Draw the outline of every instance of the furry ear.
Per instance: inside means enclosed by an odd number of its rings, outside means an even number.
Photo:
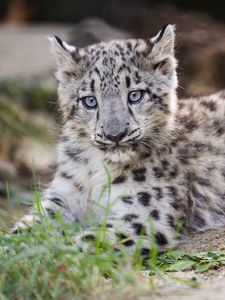
[[[81,59],[82,55],[82,53],[81,49],[77,48],[74,46],[69,45],[65,42],[61,40],[58,36],[53,36],[55,37],[48,37],[50,52],[54,54],[58,67],[65,67],[75,63],[76,62],[77,62]]]
[[[82,59],[84,56],[84,50],[82,49],[77,48],[74,46],[69,45],[56,36],[48,38],[50,51],[55,57],[58,68],[58,69],[55,75],[59,82],[66,82],[75,77],[80,77],[82,72]]]
[[[151,48],[148,56],[151,60],[152,67],[154,70],[158,69],[161,73],[168,76],[173,74],[174,72],[175,74],[176,64],[176,60],[174,56],[175,32],[174,34],[175,26],[170,24],[163,27],[156,36],[150,39],[150,46]]]
[[[60,39],[59,37],[55,36],[53,37],[48,37],[49,45],[50,52],[54,55],[57,63],[58,67],[62,67],[66,65],[67,64],[72,62],[72,54],[75,52],[76,48],[67,44]]]
[[[163,27],[156,36],[150,39],[150,41],[153,47],[151,53],[154,56],[161,55],[159,56],[170,55],[174,55],[175,34],[175,26],[170,24],[164,26]]]

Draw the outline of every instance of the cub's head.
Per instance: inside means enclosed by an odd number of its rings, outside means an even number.
[[[49,38],[51,49],[55,56],[58,69],[56,74],[59,84],[58,88],[59,100],[59,105],[63,115],[65,127],[69,128],[72,137],[85,139],[85,141],[92,144],[103,152],[106,157],[112,161],[128,160],[141,155],[146,157],[152,149],[159,146],[165,138],[165,134],[173,130],[173,123],[176,106],[176,89],[177,85],[176,68],[176,61],[174,55],[174,26],[168,24],[154,37],[150,39],[139,39],[115,40],[86,47],[81,49],[67,44],[57,37]]]

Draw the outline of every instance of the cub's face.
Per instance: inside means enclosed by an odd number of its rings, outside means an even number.
[[[71,136],[80,137],[90,142],[107,156],[111,161],[128,160],[134,158],[137,154],[143,156],[148,155],[152,148],[157,147],[167,131],[171,130],[173,126],[173,121],[176,105],[176,88],[177,84],[176,71],[176,61],[174,57],[174,27],[169,25],[160,31],[156,37],[148,40],[137,39],[125,40],[116,40],[106,43],[101,43],[81,49],[69,45],[62,41],[58,37],[50,38],[51,48],[55,55],[58,67],[57,77],[59,81],[58,91],[59,97],[59,104],[63,114],[65,125],[70,128]]]

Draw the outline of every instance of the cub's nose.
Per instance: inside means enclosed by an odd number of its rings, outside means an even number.
[[[117,142],[121,141],[126,134],[127,130],[125,130],[125,131],[113,134],[112,133],[108,134],[107,134],[104,132],[105,137],[113,142]]]

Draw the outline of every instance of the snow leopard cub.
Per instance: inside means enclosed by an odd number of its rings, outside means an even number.
[[[225,220],[225,91],[210,96],[176,101],[177,78],[176,73],[176,60],[174,56],[174,26],[168,24],[153,38],[145,39],[114,40],[80,49],[67,44],[57,37],[50,38],[51,50],[55,56],[57,64],[57,70],[59,105],[63,119],[62,130],[58,144],[57,168],[54,178],[43,195],[42,204],[47,216],[52,219],[58,210],[66,223],[80,222],[85,216],[94,217],[100,226],[105,218],[105,208],[109,203],[106,238],[115,246],[121,243],[131,251],[136,247],[137,241],[142,240],[141,254],[148,255],[150,251],[150,241],[153,237],[160,251],[175,243],[176,225],[185,220],[185,228],[193,230],[202,230],[223,225]],[[91,227],[74,238],[76,243],[80,243],[95,239],[95,232]],[[104,166],[108,169],[112,179],[110,201],[107,190],[99,197],[108,179]],[[28,214],[13,228],[32,226],[33,216]]]

